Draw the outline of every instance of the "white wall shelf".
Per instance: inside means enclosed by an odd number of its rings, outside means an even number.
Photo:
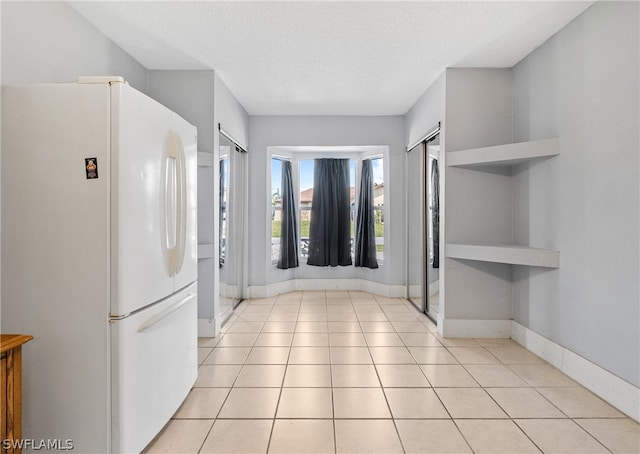
[[[484,167],[507,166],[535,159],[554,156],[560,154],[559,142],[557,138],[547,139],[516,143],[450,152],[446,154],[446,158],[447,166],[464,167]]]
[[[462,244],[446,243],[445,253],[448,258],[480,261],[532,266],[552,268],[559,268],[559,252],[551,250],[533,248],[524,246],[510,245],[482,245]]]
[[[203,167],[211,167],[213,164],[213,153],[205,152],[198,152],[197,155],[198,166]]]
[[[198,247],[198,259],[200,260],[202,259],[213,258],[214,254],[214,244],[209,243],[205,243],[203,244],[199,244]]]

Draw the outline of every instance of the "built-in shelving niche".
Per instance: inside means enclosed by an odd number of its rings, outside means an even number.
[[[557,251],[513,245],[486,245],[458,244],[448,243],[445,248],[445,254],[449,258],[491,262],[552,268],[559,268],[559,252]]]
[[[555,156],[560,153],[558,138],[524,142],[470,149],[452,152],[447,153],[446,158],[447,166],[452,167],[459,167],[480,168],[485,167],[508,166],[528,161]]]
[[[505,167],[559,155],[560,151],[558,138],[541,140],[470,149],[446,153],[447,167],[459,167],[474,170],[496,167]],[[559,268],[560,251],[536,248],[520,245],[459,244],[449,242],[445,247],[445,254],[448,258],[540,267],[553,268]]]
[[[199,178],[205,178],[209,182],[213,180],[213,176],[211,172],[213,168],[213,153],[207,152],[197,152],[197,162],[200,169],[199,174]],[[210,238],[200,238],[201,243],[198,244],[198,260],[212,259],[214,256],[214,245],[205,241],[210,240]]]

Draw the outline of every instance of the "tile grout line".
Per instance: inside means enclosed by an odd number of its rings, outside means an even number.
[[[201,445],[197,452],[200,453],[204,447],[205,444],[214,427],[223,408],[228,399],[235,384],[244,366],[241,366],[233,382],[229,388],[229,390],[226,395],[225,398],[221,404],[219,409],[214,418],[212,424],[203,440]],[[219,343],[223,336],[216,344],[210,353],[211,355]],[[198,366],[198,371],[202,365],[202,364]],[[235,319],[234,321],[231,323],[235,323]],[[246,363],[246,357],[245,360]]]
[[[377,377],[380,384],[380,388],[384,397],[396,434],[398,438],[402,452],[406,454],[406,450],[401,436],[394,416],[384,387],[381,378],[379,374],[378,368],[376,363],[371,353],[369,343],[363,330],[363,335],[367,349],[371,358],[374,369]],[[387,313],[383,310],[384,315],[388,319]]]
[[[469,371],[468,367],[477,365],[475,364],[463,363],[451,352],[450,348],[478,348],[492,356],[496,356],[489,349],[487,345],[484,345],[478,342],[479,346],[470,346],[451,344],[442,346],[446,352],[456,358],[457,364],[480,386],[476,387],[461,387],[472,389],[481,389],[484,391],[483,395],[488,395],[490,400],[505,413],[506,418],[485,418],[481,417],[469,418],[458,418],[458,420],[500,420],[509,421],[517,427],[519,432],[525,435],[526,439],[530,441],[536,448],[542,450],[515,420],[552,420],[558,418],[544,418],[536,417],[514,418],[503,408],[489,391],[494,388],[513,388],[532,389],[548,403],[554,408],[558,410],[564,417],[558,419],[571,421],[579,430],[586,433],[590,439],[594,440],[608,452],[611,452],[609,448],[594,435],[581,426],[577,421],[581,419],[603,419],[603,417],[571,417],[557,406],[544,395],[540,391],[538,388],[544,388],[544,386],[537,388],[531,385],[529,381],[525,380],[522,375],[510,367],[513,363],[507,363],[496,357],[499,363],[495,364],[489,363],[483,364],[488,366],[495,365],[503,366],[525,381],[526,386],[491,386],[487,387],[480,384],[476,379]],[[383,313],[386,319],[393,327],[395,331],[393,333],[399,336],[403,347],[409,352],[428,384],[435,394],[447,413],[448,418],[398,418],[398,420],[449,420],[453,422],[456,429],[471,451],[475,452],[458,424],[442,401],[423,369],[416,359],[414,355],[409,349],[407,342],[398,331],[398,327],[390,321],[387,313],[379,302],[374,297],[373,301]],[[364,339],[364,344],[366,347],[377,377],[380,387],[383,392],[387,406],[403,451],[406,452],[403,440],[398,429],[397,421],[392,412],[385,388],[407,388],[406,386],[386,387],[383,385],[378,368],[379,365],[373,360],[372,346],[366,334],[376,334],[378,331],[365,332],[357,312],[349,294],[349,300],[355,314],[355,320],[360,328],[360,333]],[[202,451],[207,440],[213,431],[220,414],[230,395],[236,384],[241,372],[248,363],[248,358],[257,346],[259,337],[264,331],[268,318],[262,322],[262,325],[249,349],[249,352],[240,366],[238,373],[234,379],[228,392],[204,438],[204,440],[200,446],[199,451]],[[292,354],[293,344],[295,337],[297,325],[301,314],[303,293],[299,303],[294,327],[294,331],[288,346],[289,350],[286,361],[285,368],[280,387],[280,391],[273,418],[268,418],[272,423],[271,429],[267,446],[270,449],[278,411],[284,389],[284,382]],[[331,334],[328,323],[329,321],[327,316],[327,335],[329,355],[330,384],[333,414],[332,418],[285,418],[283,419],[306,420],[312,419],[327,420],[331,419],[333,423],[334,445],[334,451],[336,454],[338,449],[337,440],[336,420],[335,407],[333,373],[334,368],[332,350],[332,344],[329,338]],[[227,348],[225,347],[219,347],[219,340],[198,366],[199,371],[206,361],[217,348]],[[228,331],[235,323],[242,322],[247,322],[240,317],[233,319],[229,327],[224,333],[222,337],[227,334],[244,334],[243,332],[235,333],[229,333]],[[424,325],[427,330],[427,334],[434,335],[427,325],[418,319],[418,321]],[[324,305],[328,315],[328,303],[325,291]],[[260,419],[264,418],[228,418],[233,420]],[[338,418],[341,420],[359,420],[364,418]],[[189,420],[193,419],[202,420],[206,420],[210,418],[179,418]],[[269,310],[269,314],[273,313],[274,308],[276,307],[274,302]],[[620,419],[629,419],[624,417],[617,418],[613,417],[607,419],[617,420]],[[338,316],[332,321],[344,321]],[[198,388],[219,388],[214,386],[201,387]],[[436,339],[439,343],[441,341],[436,335]],[[394,346],[385,344],[379,346]],[[370,420],[381,419],[379,418],[371,418]],[[569,388],[573,388],[577,386],[569,386]],[[337,334],[343,331],[336,331]],[[359,388],[357,385],[352,388]],[[458,387],[448,387],[451,388],[460,388]],[[382,334],[387,333],[385,330]],[[311,364],[319,364],[315,362]],[[270,345],[267,347],[274,347]]]
[[[484,364],[465,364],[460,361],[460,364],[472,377],[480,386],[480,387],[489,397],[505,414],[508,418],[496,418],[494,419],[508,420],[538,449],[542,452],[544,451],[517,422],[516,419],[529,419],[533,420],[548,419],[568,419],[581,428],[575,421],[538,391],[535,387],[531,386],[523,377],[511,368],[508,364],[496,357],[500,364],[493,364],[489,363],[485,365],[499,365],[504,366],[509,370],[513,372],[528,385],[526,388],[520,387],[514,387],[513,388],[532,389],[541,396],[555,408],[561,412],[567,418],[542,418],[538,417],[522,418],[513,418],[507,411],[487,390],[493,388],[512,388],[512,387],[502,387],[498,386],[492,387],[483,385],[472,375],[466,366],[479,365]],[[611,452],[606,446],[586,431],[585,432],[590,436],[599,444],[604,447],[607,451]],[[453,419],[456,426],[466,441],[464,434],[460,429],[455,419]],[[457,418],[460,419],[470,419],[483,420],[491,418]],[[495,357],[486,347],[481,345],[482,348]]]
[[[287,356],[284,373],[282,379],[280,390],[273,417],[272,422],[271,428],[267,445],[266,453],[268,453],[271,448],[272,438],[273,440],[273,434],[277,418],[277,414],[282,396],[283,391],[284,387],[284,382],[286,378],[289,362],[291,355],[291,351],[295,334],[295,329],[297,325],[297,320],[299,316],[301,307],[301,302],[298,308],[294,329],[294,333],[292,336],[289,348],[289,352]],[[278,296],[274,303],[274,307],[277,302]],[[273,312],[273,307],[272,309],[270,312]]]
[[[434,388],[434,393],[449,415],[458,432],[461,436],[472,452],[476,452],[467,437],[458,424],[457,420],[450,412],[435,389]],[[484,387],[476,379],[467,369],[463,363],[454,355],[450,352],[447,346],[443,344],[443,346],[447,352],[455,358],[458,363],[472,378],[479,386],[480,388],[484,390]],[[510,415],[500,407],[508,417]],[[486,418],[476,418],[480,420],[484,420]],[[479,388],[474,387],[472,389],[478,389]],[[457,418],[460,419],[467,419],[465,418]],[[489,393],[485,391],[486,394],[490,394]]]
[[[331,343],[331,338],[328,332],[328,340],[329,348],[328,346],[329,354],[330,382],[331,386],[331,403],[332,419],[333,435],[334,453],[337,454],[338,447],[337,440],[336,420],[335,403],[333,376],[333,365]],[[349,303],[352,307],[351,299],[349,295]]]

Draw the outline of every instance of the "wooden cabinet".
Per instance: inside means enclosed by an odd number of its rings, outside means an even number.
[[[4,334],[0,337],[0,397],[2,401],[2,410],[0,414],[0,440],[18,440],[22,438],[21,423],[22,419],[21,352],[22,345],[32,339],[30,335]],[[2,453],[20,453],[21,449],[6,449],[2,444]]]

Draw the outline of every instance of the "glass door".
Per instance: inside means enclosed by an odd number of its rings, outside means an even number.
[[[427,143],[426,148],[426,185],[426,217],[423,221],[427,227],[425,233],[427,244],[425,250],[427,254],[426,260],[425,287],[426,314],[436,323],[440,307],[439,294],[440,268],[440,236],[439,232],[440,204],[440,193],[439,176],[440,172],[439,159],[440,154],[439,136],[436,136],[433,140]]]
[[[237,146],[222,134],[220,134],[219,151],[220,190],[219,233],[219,297],[220,311],[223,321],[230,316],[233,309],[241,301],[243,292],[244,254],[245,233],[244,218],[245,177],[244,173],[246,156]]]
[[[439,294],[440,267],[439,260],[440,243],[439,236],[440,191],[439,178],[439,134],[418,144],[408,152],[406,173],[407,181],[407,246],[407,294],[409,299],[420,311],[425,313],[436,323],[440,307]]]
[[[408,246],[407,255],[408,259],[407,278],[407,294],[410,301],[422,312],[426,312],[426,302],[424,298],[424,288],[425,278],[424,274],[426,270],[424,249],[426,245],[424,231],[425,181],[425,161],[426,143],[422,142],[410,150],[407,157],[407,230]]]

